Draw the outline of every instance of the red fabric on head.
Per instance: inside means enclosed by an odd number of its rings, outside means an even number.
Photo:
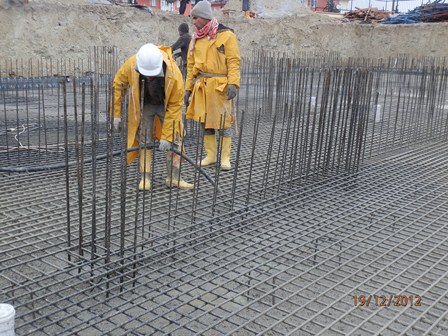
[[[193,33],[191,46],[190,49],[190,53],[192,54],[194,49],[196,40],[208,36],[209,39],[212,39],[216,37],[219,24],[216,18],[214,18],[211,20],[199,30],[197,30]]]

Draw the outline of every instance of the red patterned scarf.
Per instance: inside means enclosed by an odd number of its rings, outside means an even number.
[[[199,39],[203,38],[208,35],[209,40],[214,38],[216,37],[219,24],[216,18],[214,18],[211,20],[199,30],[197,30],[193,33],[191,46],[190,49],[190,54],[192,54],[195,46],[196,40]]]

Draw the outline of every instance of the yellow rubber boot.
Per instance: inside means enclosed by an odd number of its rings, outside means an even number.
[[[140,161],[139,166],[141,174],[141,179],[139,185],[139,190],[142,191],[146,190],[150,190],[151,183],[150,182],[150,176],[152,157],[152,151],[150,150],[140,150],[139,155],[140,153]]]
[[[211,135],[204,135],[204,147],[206,154],[206,156],[200,163],[202,167],[208,166],[216,163],[217,159],[216,160],[217,154],[217,146],[215,134]]]
[[[221,170],[222,170],[226,171],[231,169],[230,156],[232,138],[230,137],[223,136],[222,139],[221,161]]]
[[[179,169],[180,168],[172,167],[172,175],[170,174],[167,176],[166,181],[166,186],[169,187],[175,187],[186,190],[192,189],[195,186],[192,184],[187,182],[180,178],[180,174]]]
[[[166,154],[167,171],[168,173],[166,180],[166,187],[176,187],[182,189],[188,190],[193,188],[194,186],[180,178],[180,169],[177,167],[180,167],[180,157],[176,154],[172,154],[168,151]]]

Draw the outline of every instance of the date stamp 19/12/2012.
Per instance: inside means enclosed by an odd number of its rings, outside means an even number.
[[[413,307],[417,307],[422,306],[422,302],[423,298],[418,295],[353,295],[353,300],[354,306],[362,307],[363,306],[368,307],[370,306],[387,307],[393,306],[398,307],[404,307],[408,306]]]

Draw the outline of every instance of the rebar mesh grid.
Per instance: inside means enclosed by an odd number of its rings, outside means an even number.
[[[94,124],[86,114],[86,125],[71,114],[67,124],[71,143],[61,152],[42,160],[34,158],[27,160],[13,150],[7,166],[59,164],[66,154],[76,163],[65,170],[44,170],[28,174],[4,173],[0,176],[2,188],[0,207],[1,247],[0,301],[13,304],[16,309],[16,333],[20,335],[351,335],[447,334],[447,201],[448,183],[446,151],[446,69],[421,70],[414,78],[406,64],[396,76],[391,68],[375,71],[317,71],[310,64],[288,74],[289,60],[267,58],[261,67],[247,66],[238,104],[240,134],[234,141],[234,171],[224,173],[213,167],[206,170],[219,183],[219,192],[187,164],[182,169],[186,179],[195,180],[195,191],[180,191],[165,188],[162,155],[156,152],[152,192],[137,193],[138,174],[137,163],[131,164],[123,173],[120,156],[98,161],[92,170],[87,162],[80,181],[79,168],[80,152],[74,132],[82,124],[89,131]],[[99,143],[85,143],[83,155],[108,151],[107,124],[97,127]],[[201,142],[191,133],[186,142],[186,149],[195,160],[200,154]],[[9,120],[9,102],[3,104],[6,128],[18,122]],[[61,117],[44,115],[49,131]],[[377,115],[378,98],[381,91],[387,104]],[[275,80],[275,94],[266,98],[270,78]],[[50,111],[48,101],[41,99],[39,105]],[[386,88],[393,83],[401,87],[390,91]],[[114,149],[123,146],[115,136]],[[92,95],[92,102],[108,100]],[[345,100],[354,93],[360,100]],[[401,91],[406,85],[410,89],[404,96]],[[343,130],[351,140],[344,141]],[[313,59],[312,65],[323,65]]]
[[[280,197],[258,202],[244,211],[231,212],[218,218],[203,221],[186,229],[162,234],[151,241],[151,246],[124,259],[117,258],[101,267],[102,259],[80,265],[67,262],[63,223],[51,222],[51,227],[38,227],[47,219],[43,215],[58,211],[55,203],[33,197],[37,209],[51,203],[54,209],[36,210],[34,223],[22,223],[25,245],[15,248],[11,238],[21,241],[15,230],[2,240],[12,247],[4,253],[2,279],[14,284],[4,287],[2,295],[17,308],[17,334],[70,335],[112,334],[117,335],[187,334],[308,334],[312,335],[402,333],[418,335],[435,330],[445,330],[446,322],[443,318],[447,309],[446,288],[446,229],[448,178],[445,172],[447,161],[445,157],[446,144],[436,144],[369,164],[358,175],[350,177],[333,177],[304,186],[298,185]],[[372,301],[368,307],[355,306],[353,295],[403,295],[422,296],[421,306],[379,307]],[[36,196],[47,187],[41,181],[28,179],[24,183],[33,185]],[[9,215],[20,222],[21,210]],[[62,185],[62,176],[53,176],[54,183]],[[423,165],[415,165],[416,160],[427,163]],[[2,183],[13,179],[3,176]]]

